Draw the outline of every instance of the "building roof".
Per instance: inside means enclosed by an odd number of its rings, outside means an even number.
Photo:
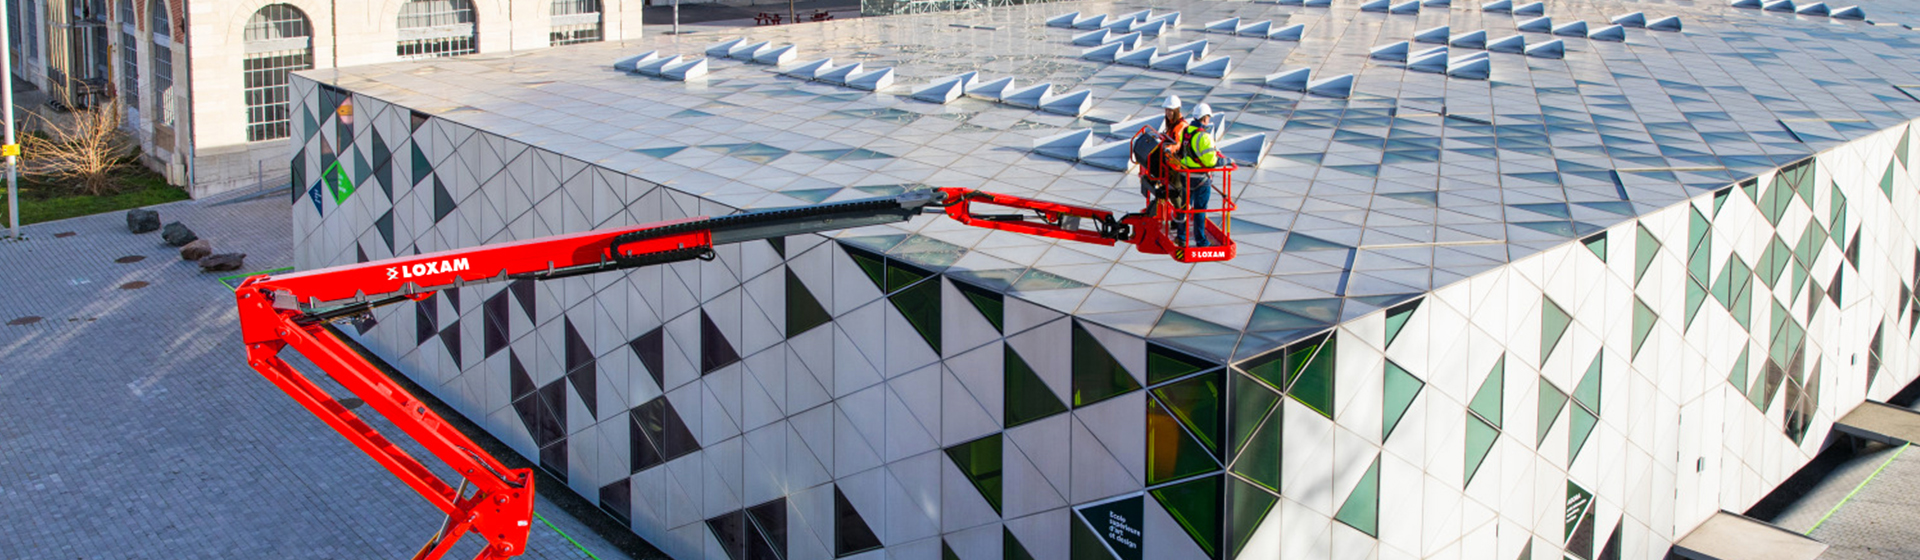
[[[1071,2],[782,26],[312,72],[307,76],[739,208],[777,207],[874,196],[922,185],[967,187],[1131,211],[1141,206],[1134,179],[1118,171],[1043,155],[1036,142],[1091,129],[1089,144],[1116,141],[1112,123],[1157,116],[1163,96],[1207,102],[1230,121],[1227,140],[1264,133],[1261,164],[1234,174],[1238,259],[1223,264],[1183,265],[1164,257],[975,229],[937,218],[843,232],[837,238],[1103,324],[1220,358],[1250,356],[1357,316],[1796,161],[1828,147],[1920,118],[1920,33],[1854,21],[1730,7],[1720,2],[1669,4],[1587,0],[1552,2],[1539,17],[1434,1],[1368,5],[1416,14],[1378,13],[1352,0],[1326,7],[1198,0]],[[1178,11],[1178,23],[1134,46],[1172,50],[1205,39],[1207,55],[1167,71],[1084,58],[1101,37],[1047,23],[1067,13],[1134,17],[1137,24]],[[964,72],[978,72],[979,84],[1011,76],[1017,87],[1050,82],[1057,93],[1090,91],[1089,109],[1078,117],[966,97],[943,104],[910,98],[921,87]],[[1472,77],[1474,49],[1453,47],[1435,74],[1371,56],[1444,25],[1453,36],[1484,30],[1490,43],[1515,35],[1536,54],[1488,52],[1485,80]],[[779,66],[712,57],[706,75],[682,81],[615,70],[615,62],[647,51],[701,58],[710,46],[737,38],[770,42],[762,56],[794,44],[792,62]],[[894,72],[876,92],[780,75],[825,57]],[[1352,73],[1351,93],[1344,99],[1268,86],[1267,76],[1305,66],[1316,80]],[[1635,12],[1653,20],[1676,15],[1681,31],[1622,27],[1623,41],[1591,40],[1567,25],[1579,20],[1598,38],[1614,18]],[[1298,41],[1203,30],[1235,16],[1218,31],[1270,21],[1265,31],[1302,24]],[[1198,65],[1231,57],[1224,80]],[[1557,39],[1564,53],[1556,59],[1541,46]],[[1437,45],[1415,43],[1405,50],[1416,55]]]

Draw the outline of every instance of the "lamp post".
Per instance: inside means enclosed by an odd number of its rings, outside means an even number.
[[[0,21],[0,81],[0,102],[0,106],[4,106],[5,116],[5,145],[0,147],[0,153],[5,155],[10,234],[13,240],[20,240],[20,225],[17,190],[17,157],[19,152],[15,137],[15,113],[14,109],[11,71],[10,26],[4,21]]]

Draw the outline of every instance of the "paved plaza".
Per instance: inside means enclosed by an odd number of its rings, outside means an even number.
[[[25,226],[26,242],[0,241],[0,287],[0,382],[0,514],[0,558],[406,558],[437,528],[442,517],[431,506],[245,365],[230,293],[213,275],[183,261],[155,233],[130,235],[118,213]],[[157,206],[163,221],[181,221],[212,242],[216,252],[245,252],[249,271],[284,267],[292,261],[286,198],[278,191],[235,201],[189,201]],[[600,559],[665,556],[625,553],[544,496],[535,510]],[[554,530],[536,521],[525,559],[590,558]],[[471,537],[447,557],[471,557],[479,548]],[[393,433],[385,422],[370,417],[371,424]],[[420,447],[399,439],[417,457]]]
[[[1805,495],[1773,520],[1775,524],[1792,531],[1808,535],[1830,546],[1822,560],[1868,560],[1920,558],[1920,526],[1913,515],[1916,499],[1920,494],[1920,451],[1875,445],[1835,469]]]

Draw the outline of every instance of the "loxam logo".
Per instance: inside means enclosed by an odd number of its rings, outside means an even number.
[[[1224,258],[1227,252],[1223,249],[1205,249],[1201,250],[1190,250],[1190,258],[1200,259],[1211,258]]]
[[[388,267],[386,271],[388,280],[409,279],[435,274],[463,271],[469,270],[470,266],[467,258],[457,258]]]

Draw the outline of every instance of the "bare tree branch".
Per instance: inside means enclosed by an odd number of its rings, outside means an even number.
[[[44,176],[69,185],[79,194],[94,195],[106,194],[115,191],[113,175],[126,165],[133,143],[121,129],[123,119],[118,101],[112,101],[89,109],[72,112],[62,123],[35,113],[28,113],[38,119],[37,134],[26,135],[22,140],[22,165],[24,173]]]

